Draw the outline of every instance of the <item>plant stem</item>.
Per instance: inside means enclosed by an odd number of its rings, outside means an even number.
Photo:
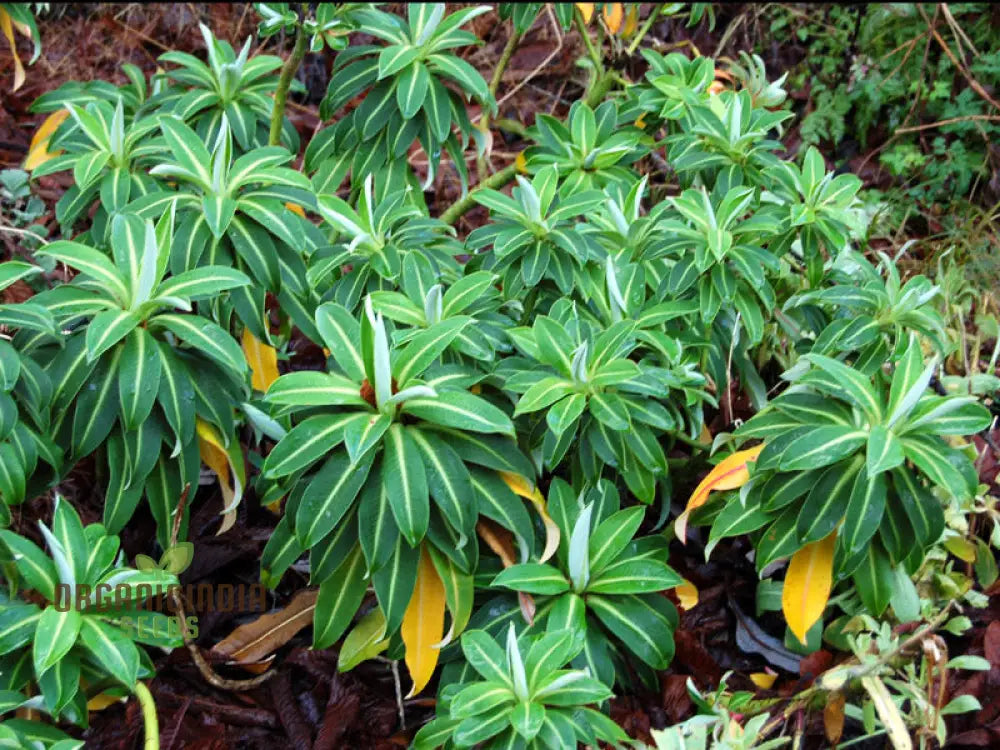
[[[296,26],[296,33],[293,51],[282,67],[274,99],[274,106],[271,117],[269,139],[269,146],[279,145],[288,92],[292,81],[305,56],[307,49],[307,43],[305,34],[302,24],[303,17]]]
[[[511,164],[481,182],[463,198],[456,202],[440,215],[440,219],[447,224],[453,224],[476,204],[474,198],[477,191],[487,188],[495,189],[501,187],[514,179],[516,172],[516,164]]]
[[[158,721],[155,703],[150,692],[144,683],[140,681],[135,684],[134,693],[140,704],[144,727],[144,750],[160,750]]]
[[[600,53],[595,47],[588,32],[581,12],[578,8],[574,8],[574,22],[587,50],[588,54],[595,66],[595,71],[603,71],[603,61]]]
[[[504,72],[515,50],[521,39],[521,35],[514,30],[512,25],[511,33],[494,70],[489,85],[490,94],[495,100],[497,91]],[[485,136],[489,134],[489,109],[483,109],[478,127]],[[477,158],[477,171],[481,182],[487,175],[487,166],[485,153]]]
[[[652,26],[655,21],[660,15],[666,4],[662,3],[656,5],[626,50],[627,54],[630,56],[637,50],[641,42]]]

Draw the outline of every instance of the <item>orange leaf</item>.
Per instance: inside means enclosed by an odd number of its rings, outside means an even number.
[[[476,525],[477,532],[480,537],[501,560],[505,569],[516,564],[513,538],[513,534],[489,519],[483,518]],[[522,614],[526,622],[532,623],[536,609],[535,603],[532,596],[524,592],[518,592],[519,603]]]
[[[542,520],[546,533],[546,545],[538,562],[544,562],[551,558],[558,548],[560,537],[560,531],[558,526],[547,512],[546,500],[537,487],[533,487],[527,479],[515,473],[499,471],[499,475],[508,487],[516,494],[531,501]]]
[[[277,353],[275,349],[257,339],[248,329],[244,328],[242,335],[242,348],[246,359],[250,367],[252,375],[252,388],[257,391],[266,392],[279,375],[277,367]]]
[[[602,14],[605,22],[608,28],[612,33],[617,34],[621,28],[624,14],[622,3],[607,3],[603,5]]]
[[[631,4],[626,13],[624,28],[623,27],[622,36],[627,38],[632,36],[636,32],[638,25],[638,4]]]
[[[642,113],[634,122],[634,127],[639,129],[643,129],[646,125],[644,118],[645,114],[646,113]]]
[[[845,720],[845,714],[844,710],[846,701],[846,696],[841,692],[829,694],[823,713],[824,728],[827,739],[832,745],[836,746],[840,741],[843,731]]]
[[[427,685],[437,664],[440,650],[434,646],[443,640],[446,603],[444,587],[428,552],[422,547],[414,590],[403,618],[400,632],[405,648],[405,661],[414,684],[406,698],[410,698],[417,694]]]
[[[576,3],[575,6],[581,13],[585,24],[589,24],[594,12],[594,3]]]
[[[674,591],[683,610],[689,610],[698,604],[699,598],[699,593],[697,587],[689,581],[685,580],[680,586],[675,587]]]
[[[0,8],[0,27],[10,46],[12,56],[14,65],[14,80],[12,91],[16,91],[23,85],[25,78],[25,72],[18,54],[10,15],[2,8]]]
[[[755,461],[764,447],[763,443],[752,448],[735,452],[715,466],[696,488],[689,499],[684,510],[675,522],[675,531],[678,538],[682,543],[686,542],[686,529],[688,517],[693,510],[705,504],[711,492],[738,488],[749,480],[749,463]]]
[[[767,667],[767,671],[763,672],[751,673],[749,676],[754,685],[765,690],[770,689],[773,685],[778,675]]]
[[[300,217],[305,218],[305,213],[303,209],[300,205],[290,202],[285,202],[285,207],[294,213],[298,214]]]
[[[196,416],[196,430],[199,442],[199,452],[201,460],[218,476],[224,502],[223,514],[224,518],[217,534],[221,534],[231,528],[236,519],[236,508],[242,497],[244,484],[246,479],[241,445],[234,440],[227,449],[214,426]]]
[[[30,142],[28,154],[22,168],[30,172],[47,161],[63,153],[61,149],[54,152],[48,152],[48,146],[52,136],[56,130],[69,115],[69,110],[62,109],[50,114],[35,133]]]
[[[795,553],[791,559],[782,588],[782,608],[787,624],[794,635],[804,644],[809,630],[822,616],[832,589],[832,575],[836,530],[825,538],[806,545]]]

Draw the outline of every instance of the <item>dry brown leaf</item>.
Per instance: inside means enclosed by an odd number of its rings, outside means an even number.
[[[315,608],[318,591],[314,589],[306,589],[297,593],[285,608],[265,614],[253,621],[240,626],[212,648],[212,653],[228,658],[230,662],[242,665],[254,665],[264,661],[279,648],[287,643],[301,630],[312,623],[312,616]]]

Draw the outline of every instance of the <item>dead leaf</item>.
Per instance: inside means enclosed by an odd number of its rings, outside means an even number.
[[[312,624],[313,614],[318,593],[318,589],[304,589],[296,594],[286,607],[263,615],[252,621],[238,627],[228,636],[211,649],[212,653],[228,658],[230,662],[243,666],[261,663],[308,625]]]
[[[829,694],[823,713],[824,729],[828,741],[834,745],[838,744],[842,736],[845,720],[844,707],[845,709],[846,698],[844,694],[838,692]]]

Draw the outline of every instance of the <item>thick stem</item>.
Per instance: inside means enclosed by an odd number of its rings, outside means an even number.
[[[512,28],[511,33],[503,50],[500,58],[495,68],[489,84],[489,90],[494,99],[504,72],[522,36]],[[488,135],[489,129],[489,113],[488,109],[483,109],[478,127],[484,135]],[[486,154],[477,158],[477,170],[480,181],[486,178],[487,172]]]
[[[293,51],[282,67],[274,99],[274,106],[271,117],[269,139],[269,146],[280,145],[280,139],[287,98],[291,83],[306,54],[307,48],[306,36],[301,21],[296,27],[296,33]]]
[[[628,47],[626,51],[629,56],[635,53],[644,37],[649,31],[655,21],[660,15],[666,4],[662,3],[656,5]]]
[[[144,727],[144,750],[160,750],[158,721],[155,703],[150,692],[144,683],[140,681],[135,684],[134,693],[140,704]]]
[[[516,164],[511,164],[481,182],[463,198],[456,202],[440,215],[440,220],[448,224],[453,224],[476,204],[474,198],[477,191],[487,188],[495,189],[503,186],[513,180],[517,173]]]

